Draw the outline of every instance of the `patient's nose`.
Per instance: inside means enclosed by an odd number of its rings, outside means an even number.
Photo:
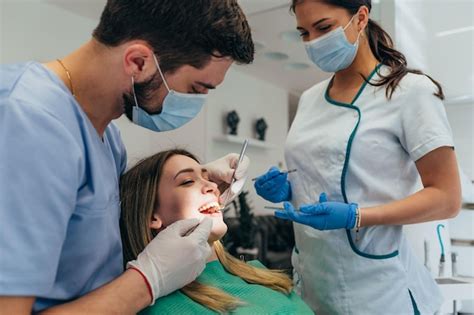
[[[202,189],[203,191],[203,193],[213,193],[217,192],[218,188],[216,183],[206,180],[204,184]]]

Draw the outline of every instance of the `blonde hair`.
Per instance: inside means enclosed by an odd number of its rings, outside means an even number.
[[[157,190],[165,162],[174,155],[183,155],[191,158],[199,162],[196,157],[187,151],[179,149],[175,149],[158,153],[141,161],[122,176],[120,185],[121,201],[121,213],[120,224],[123,247],[124,263],[134,259],[138,256],[157,233],[150,228],[150,219],[154,211],[159,205]],[[213,245],[219,261],[228,272],[243,279],[248,283],[262,285],[288,295],[292,289],[292,283],[289,277],[282,271],[264,269],[254,267],[234,257],[226,252],[221,242],[217,241]],[[181,289],[183,293],[196,302],[218,313],[224,313],[232,310],[243,304],[241,300],[215,287],[202,284],[196,280]]]

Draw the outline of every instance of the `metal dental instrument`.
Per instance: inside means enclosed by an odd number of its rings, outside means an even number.
[[[236,181],[235,177],[235,173],[243,159],[245,155],[246,150],[249,142],[248,139],[246,139],[243,144],[239,157],[238,161],[233,173],[231,182],[228,189],[230,190],[235,182]],[[223,209],[226,207],[230,193],[229,192],[226,196],[226,197],[223,204],[222,203],[221,209]]]
[[[287,173],[289,174],[290,173],[296,172],[297,170],[298,169],[294,169],[286,171],[281,171],[282,174]],[[254,177],[256,178],[252,178],[252,181],[254,181],[259,177]]]
[[[265,209],[280,210],[284,210],[286,209],[282,207],[268,206],[264,206]]]

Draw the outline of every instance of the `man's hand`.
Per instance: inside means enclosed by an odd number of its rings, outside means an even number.
[[[212,220],[206,217],[201,223],[196,219],[189,219],[175,222],[157,235],[138,256],[136,260],[128,262],[127,268],[133,267],[139,270],[147,279],[152,291],[152,305],[157,298],[168,295],[170,293],[181,288],[195,280],[204,270],[207,258],[211,255],[211,249],[208,243],[208,239],[212,226]]]

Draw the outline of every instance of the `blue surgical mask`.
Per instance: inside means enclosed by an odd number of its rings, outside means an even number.
[[[161,113],[151,115],[139,106],[135,92],[134,85],[134,79],[132,76],[132,87],[135,105],[133,108],[132,118],[134,123],[150,130],[159,132],[162,131],[167,131],[176,129],[184,125],[196,117],[201,110],[206,100],[206,94],[189,94],[177,92],[170,89],[165,79],[155,55],[153,55],[155,63],[168,93],[165,97],[163,103]]]
[[[343,29],[341,26],[320,37],[305,43],[305,49],[310,59],[322,70],[326,72],[336,72],[345,69],[351,65],[354,60],[357,53],[359,42],[359,38],[362,31],[359,34],[355,43],[353,44],[349,42],[345,34],[345,30],[351,23],[355,16],[355,14]]]

